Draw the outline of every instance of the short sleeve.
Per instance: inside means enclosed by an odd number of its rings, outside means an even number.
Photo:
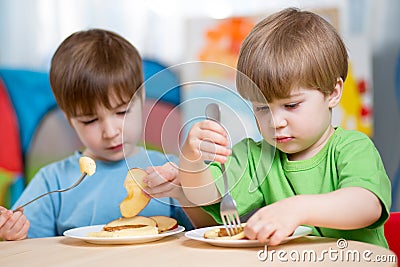
[[[376,195],[382,204],[382,213],[380,219],[368,228],[374,228],[383,225],[389,215],[391,203],[391,188],[390,181],[387,175],[381,158],[376,148],[370,139],[361,133],[357,135],[354,135],[341,143],[341,145],[337,147],[337,162],[338,174],[340,178],[338,186],[340,188],[355,187],[361,187],[370,191]]]

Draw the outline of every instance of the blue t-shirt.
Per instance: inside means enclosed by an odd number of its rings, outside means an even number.
[[[167,161],[177,162],[177,157],[170,155],[165,155],[159,152],[146,150],[140,147],[138,153],[128,159],[115,162],[96,161],[96,173],[91,176],[87,176],[77,187],[67,192],[50,194],[30,204],[24,208],[24,212],[30,222],[30,228],[28,234],[28,238],[48,237],[62,235],[65,230],[84,226],[104,224],[121,217],[119,206],[120,202],[126,197],[127,193],[123,185],[125,179],[130,168],[140,168],[144,169],[150,166],[164,165]],[[76,151],[73,155],[62,160],[45,166],[37,173],[13,207],[13,209],[46,192],[70,187],[81,176],[79,164],[79,158],[83,155]],[[188,229],[193,227],[176,200],[168,197],[166,198],[152,199],[139,215],[146,216],[163,215],[173,217],[178,220],[178,223]]]

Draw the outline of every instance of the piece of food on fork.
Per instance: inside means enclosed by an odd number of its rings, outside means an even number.
[[[80,171],[81,173],[85,173],[90,176],[94,174],[96,171],[96,165],[94,160],[89,157],[85,156],[83,156],[79,159]]]

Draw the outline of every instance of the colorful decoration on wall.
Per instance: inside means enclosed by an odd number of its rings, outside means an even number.
[[[237,60],[241,44],[252,28],[255,24],[251,18],[239,17],[232,17],[218,22],[209,28],[206,28],[204,32],[204,44],[198,55],[198,60],[205,61],[217,62],[231,67],[236,69]],[[220,75],[213,72],[208,72],[205,68],[203,71],[205,76],[212,75]]]
[[[0,124],[1,128],[0,135],[0,142],[2,149],[0,149],[0,205],[2,206],[9,207],[11,203],[10,188],[15,182],[15,181],[20,179],[23,171],[23,161],[19,136],[19,128],[16,115],[8,94],[7,90],[0,76]]]
[[[373,117],[371,95],[370,89],[367,82],[365,78],[356,78],[354,74],[352,69],[352,65],[350,63],[348,75],[344,84],[344,88],[342,97],[339,108],[341,109],[341,113],[340,124],[343,128],[350,129],[354,129],[363,132],[369,136],[372,136],[373,132]]]

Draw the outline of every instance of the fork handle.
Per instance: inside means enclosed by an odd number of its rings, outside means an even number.
[[[216,122],[221,123],[221,114],[219,105],[215,103],[211,103],[207,105],[206,110],[206,115],[208,119],[218,121]],[[225,170],[225,164],[223,163],[221,163],[221,169],[223,176],[225,192],[226,195],[229,192],[228,181]]]
[[[71,186],[69,188],[56,190],[44,193],[45,194],[40,195],[33,199],[28,202],[24,203],[24,204],[19,206],[15,209],[12,211],[15,212],[21,208],[22,208],[41,198],[47,195],[54,193],[59,192],[59,193],[67,191],[77,186],[84,178],[87,174],[88,173],[82,173],[82,176]]]
[[[209,103],[211,104],[208,104],[205,111],[207,119],[214,120],[220,123],[220,108],[218,104],[214,103]]]
[[[228,181],[225,168],[225,164],[223,163],[221,163],[221,169],[223,177],[225,192],[225,194],[229,193]]]
[[[56,191],[47,192],[33,199],[28,202],[24,203],[26,204],[21,205],[12,211],[15,212],[20,209],[26,206],[39,199],[47,195],[52,193],[59,192],[59,190],[54,190]]]

